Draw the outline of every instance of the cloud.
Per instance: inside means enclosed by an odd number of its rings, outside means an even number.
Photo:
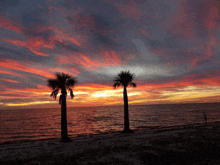
[[[0,14],[0,90],[4,92],[0,95],[2,107],[10,104],[14,101],[18,104],[30,106],[48,102],[46,105],[51,106],[55,105],[49,96],[50,89],[46,87],[46,80],[54,77],[54,73],[59,72],[68,73],[72,76],[76,77],[79,83],[75,89],[78,95],[75,100],[68,100],[71,106],[76,105],[103,105],[122,104],[123,100],[120,99],[122,89],[114,90],[112,86],[114,77],[122,71],[129,71],[135,74],[135,81],[138,87],[134,89],[129,88],[129,96],[131,104],[160,103],[167,103],[195,100],[199,101],[203,99],[194,93],[200,91],[207,100],[216,100],[211,92],[218,98],[220,61],[219,50],[220,35],[219,22],[219,5],[216,0],[205,0],[201,1],[191,0],[160,0],[148,1],[138,0],[134,1],[116,0],[85,1],[77,0],[50,0],[46,1],[40,0],[29,1],[25,0],[15,1],[9,0],[1,3]],[[38,92],[39,88],[49,93],[45,94]],[[196,98],[187,97],[187,91]]]

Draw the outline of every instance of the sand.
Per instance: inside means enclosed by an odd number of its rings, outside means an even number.
[[[73,165],[78,164],[82,165],[85,164],[112,164],[140,165],[145,164],[149,165],[166,164],[172,164],[209,165],[207,164],[215,165],[220,164],[220,122],[216,122],[214,123],[189,125],[185,126],[181,126],[158,128],[140,128],[133,133],[129,134],[124,134],[118,132],[94,135],[89,135],[71,138],[73,141],[69,143],[60,143],[58,139],[53,139],[30,141],[15,143],[1,143],[0,154],[0,165],[11,164],[39,165],[54,164],[62,165],[61,164]]]

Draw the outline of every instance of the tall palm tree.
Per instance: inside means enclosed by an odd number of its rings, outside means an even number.
[[[60,90],[61,90],[61,94],[59,100],[59,104],[61,104],[61,142],[67,142],[71,141],[68,137],[67,127],[67,123],[66,106],[66,100],[67,92],[66,90],[68,89],[70,93],[71,98],[75,97],[74,96],[72,89],[72,87],[74,87],[77,82],[76,82],[75,78],[73,78],[67,74],[61,73],[56,73],[56,79],[48,79],[47,81],[47,85],[53,89],[53,91],[50,96],[52,96],[55,100],[59,91]]]
[[[124,104],[124,128],[123,132],[128,133],[132,132],[134,131],[130,130],[129,125],[129,120],[128,105],[127,88],[128,84],[129,85],[133,87],[136,87],[136,84],[132,82],[134,78],[134,74],[131,74],[128,70],[127,72],[122,71],[122,72],[118,74],[114,81],[115,83],[113,85],[114,88],[121,86],[123,86],[124,90],[123,92]]]

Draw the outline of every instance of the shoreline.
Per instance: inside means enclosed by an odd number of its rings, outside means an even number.
[[[135,127],[137,128],[131,130],[134,130],[135,132],[142,131],[140,132],[152,131],[156,132],[165,131],[180,129],[185,129],[195,127],[200,127],[210,125],[215,125],[220,123],[220,121],[212,121],[214,122],[203,123],[199,123],[185,124],[181,125],[163,126],[143,126]],[[49,141],[54,141],[52,140],[58,141],[61,139],[59,138],[42,138],[38,139],[32,139],[16,140],[12,140],[0,142],[0,147],[1,145],[12,144],[25,143],[32,142]],[[121,133],[123,131],[110,131],[108,132],[93,133],[87,134],[88,133],[82,134],[76,134],[76,136],[69,136],[70,139],[74,139],[80,137],[90,137],[100,135],[113,134],[117,133]]]
[[[166,127],[160,129],[146,128],[140,128],[131,134],[123,134],[120,132],[115,132],[99,134],[95,134],[75,137],[71,137],[72,142],[68,143],[60,143],[58,138],[17,143],[1,144],[0,164],[60,164],[211,164],[220,164],[220,142],[219,144],[220,136],[220,121],[209,123],[206,124],[200,123],[187,125]]]

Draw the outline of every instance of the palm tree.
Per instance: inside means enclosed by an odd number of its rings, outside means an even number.
[[[76,82],[75,78],[73,78],[67,74],[61,73],[56,73],[56,79],[48,79],[47,81],[47,85],[53,89],[53,91],[50,96],[52,96],[55,100],[59,91],[60,90],[61,90],[61,94],[59,100],[59,104],[61,104],[61,142],[67,142],[72,141],[68,138],[67,125],[67,121],[66,108],[66,104],[67,88],[70,92],[71,99],[72,98],[74,97],[72,89],[72,87],[74,87],[77,82]]]
[[[129,125],[129,117],[128,108],[128,104],[127,89],[126,89],[128,85],[131,85],[132,87],[136,87],[136,84],[131,81],[134,79],[134,74],[131,74],[128,70],[127,72],[122,71],[122,72],[118,74],[114,81],[115,83],[113,85],[114,88],[121,86],[125,87],[124,88],[123,94],[124,102],[124,128],[123,132],[128,133],[132,132],[134,131],[130,130]]]

